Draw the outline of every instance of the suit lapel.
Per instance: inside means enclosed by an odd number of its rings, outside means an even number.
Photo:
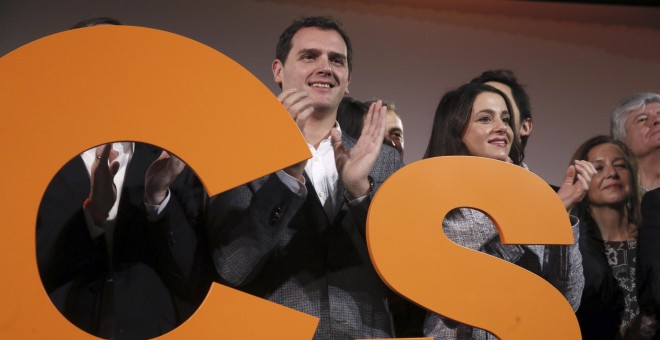
[[[308,194],[308,200],[310,200],[312,212],[316,217],[321,215],[325,217],[325,222],[320,230],[325,229],[325,226],[330,224],[330,220],[318,197],[318,194],[315,189],[309,176],[304,171],[305,184]],[[344,213],[344,206],[346,202],[344,195],[345,190],[342,179],[338,175],[337,188],[335,193],[334,193],[337,206],[336,210],[337,214],[334,219],[334,221],[339,221]],[[344,147],[349,150],[355,146],[356,142],[343,132],[342,134],[342,138],[344,142]]]
[[[62,169],[55,175],[60,177],[65,185],[68,187],[69,192],[73,193],[76,200],[82,202],[89,196],[90,190],[90,177],[83,160],[79,155],[77,155],[62,167]]]
[[[145,175],[147,170],[153,161],[157,159],[162,150],[151,145],[136,142],[133,154],[126,170],[118,212],[118,220],[124,217],[131,217],[133,214],[132,210],[139,206],[140,210],[144,205],[144,187]]]
[[[345,188],[340,174],[338,176],[337,190],[335,194],[335,202],[337,202],[337,215],[334,220],[340,219],[343,213],[346,202],[344,195],[345,191]],[[351,137],[344,133],[342,133],[342,139],[344,143],[344,149],[352,149],[356,143]],[[339,169],[336,170],[339,172]]]
[[[315,224],[319,231],[325,230],[328,224],[329,226],[329,219],[318,197],[318,194],[313,186],[312,181],[308,176],[306,172],[303,173],[305,180],[305,184],[307,191],[307,200],[309,203],[309,213],[317,218],[320,223]]]
[[[135,146],[133,155],[126,170],[124,182],[124,187],[144,186],[144,176],[151,163],[157,159],[160,154],[161,150],[152,145],[140,143],[134,143]]]

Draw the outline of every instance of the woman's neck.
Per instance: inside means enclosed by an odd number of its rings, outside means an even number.
[[[590,205],[590,212],[600,231],[602,237],[604,241],[623,241],[633,239],[634,235],[635,226],[628,221],[627,213],[625,211],[625,205],[620,207],[606,206],[598,206]]]

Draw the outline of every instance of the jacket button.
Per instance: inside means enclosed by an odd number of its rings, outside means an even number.
[[[280,222],[282,209],[280,207],[276,207],[271,214],[269,221],[270,225],[272,225],[272,226]]]

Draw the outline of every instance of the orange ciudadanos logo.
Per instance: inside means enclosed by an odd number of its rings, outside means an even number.
[[[193,167],[211,196],[309,157],[308,150],[296,126],[271,92],[244,68],[218,52],[193,40],[158,30],[126,26],[103,26],[55,34],[21,47],[0,59],[0,103],[3,155],[0,177],[5,180],[2,191],[0,251],[4,252],[0,285],[0,338],[47,338],[88,339],[92,337],[67,321],[51,303],[39,279],[35,251],[35,221],[41,197],[53,175],[73,156],[95,145],[120,140],[147,142],[172,151]],[[375,267],[390,286],[417,303],[451,318],[491,330],[503,338],[529,338],[529,331],[541,322],[558,331],[553,338],[578,338],[577,323],[566,301],[542,280],[512,265],[461,247],[446,239],[439,225],[445,213],[455,206],[471,206],[487,212],[498,222],[503,241],[515,243],[572,243],[572,237],[565,213],[552,192],[538,177],[506,164],[468,157],[424,160],[405,167],[384,184],[373,200],[368,222],[368,242]],[[303,339],[312,337],[318,319],[215,283],[203,304],[189,320],[161,338],[262,338]],[[515,202],[503,207],[482,191],[471,199],[467,187],[483,188],[477,180],[464,181],[460,190],[452,189],[451,176],[479,176],[466,170],[475,167],[474,162],[497,168],[503,176],[527,176],[528,186],[506,196],[534,202],[529,213],[543,213],[544,219],[531,234],[522,234],[524,216],[509,212]],[[494,269],[487,279],[498,286],[486,292],[471,284],[476,277],[456,275],[474,267]],[[463,290],[481,305],[490,303],[489,308],[476,308],[461,298]],[[510,313],[493,311],[503,306],[522,306]],[[531,294],[512,294],[522,286]],[[528,308],[543,303],[543,310]],[[393,199],[407,194],[410,200]]]

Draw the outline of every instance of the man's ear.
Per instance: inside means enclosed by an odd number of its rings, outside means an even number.
[[[282,78],[283,64],[279,59],[275,59],[272,64],[272,69],[274,80],[277,83],[281,84],[282,82]]]
[[[522,122],[520,130],[520,135],[523,136],[529,136],[531,133],[533,126],[533,122],[532,118],[527,118],[522,121]]]
[[[351,75],[349,74],[347,82],[347,84],[344,95],[349,95],[349,88],[348,88],[350,84],[351,79]]]

